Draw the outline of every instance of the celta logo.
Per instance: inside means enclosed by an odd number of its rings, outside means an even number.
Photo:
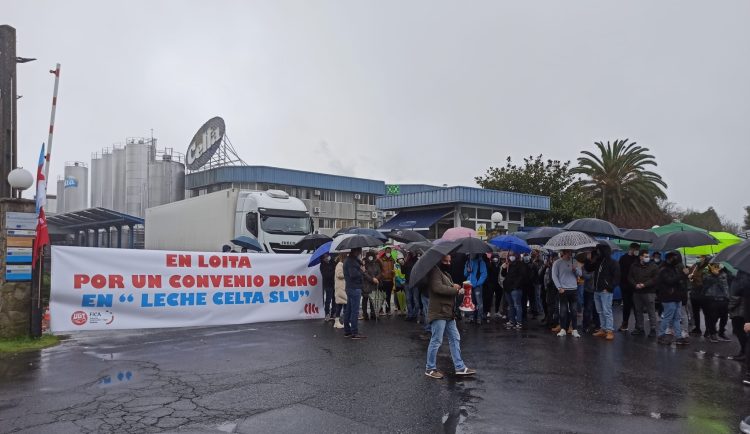
[[[311,303],[307,303],[304,307],[304,312],[308,315],[314,315],[319,313],[319,309],[315,304]]]
[[[66,177],[64,181],[64,188],[74,188],[78,187],[78,182],[76,178],[72,177]]]

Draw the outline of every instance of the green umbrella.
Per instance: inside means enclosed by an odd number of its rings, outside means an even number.
[[[710,232],[708,233],[718,240],[719,244],[680,249],[684,255],[694,256],[713,255],[732,245],[742,242],[742,239],[730,233],[724,232]]]
[[[681,231],[689,231],[708,232],[707,230],[694,226],[677,221],[665,225],[653,228],[650,230],[660,236],[669,233]]]

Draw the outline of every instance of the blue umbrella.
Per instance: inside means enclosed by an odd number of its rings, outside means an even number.
[[[519,238],[512,235],[503,235],[491,239],[489,243],[497,247],[502,250],[509,250],[518,253],[530,253],[531,249],[525,241]]]
[[[322,259],[325,254],[329,254],[332,243],[332,241],[329,241],[316,249],[311,256],[308,267],[312,267],[317,265],[321,263]]]
[[[246,236],[240,236],[235,239],[231,240],[232,243],[241,247],[251,250],[258,251],[258,252],[263,251],[263,249],[257,240]]]

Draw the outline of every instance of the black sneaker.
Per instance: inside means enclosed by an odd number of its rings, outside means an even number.
[[[688,338],[679,338],[676,340],[676,344],[679,345],[686,345],[690,344],[690,342]]]
[[[345,333],[344,336],[345,338],[349,338],[353,335],[350,333]]]
[[[715,335],[709,335],[708,340],[712,343],[718,343],[719,341],[717,336]]]
[[[748,375],[744,378],[743,383],[746,386],[750,386],[750,375]]]
[[[733,341],[724,334],[725,333],[720,333],[717,337],[718,341],[723,342],[730,342]]]
[[[641,336],[645,335],[645,333],[643,329],[641,329],[635,328],[631,333],[632,336]]]
[[[648,335],[649,338],[652,338],[657,336],[657,333],[655,329],[651,329]]]
[[[695,336],[700,336],[702,335],[702,331],[698,328],[693,328],[695,329],[691,330],[689,334]]]
[[[476,370],[466,367],[463,369],[455,372],[456,375],[463,376],[467,376],[474,375],[476,372]]]
[[[351,338],[353,340],[359,340],[366,339],[367,337],[363,335],[359,334],[355,334],[357,335],[352,335]]]

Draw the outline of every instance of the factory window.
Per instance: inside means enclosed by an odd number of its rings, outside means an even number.
[[[335,202],[336,200],[336,196],[334,191],[328,190],[321,190],[321,193],[320,200],[325,201],[331,202]]]
[[[487,220],[491,220],[492,210],[488,209],[480,208],[478,209],[477,210],[477,217],[478,219]]]
[[[299,188],[298,191],[298,196],[295,196],[301,199],[310,200],[311,198],[311,191],[308,189],[303,188]]]
[[[332,229],[336,227],[336,221],[335,219],[325,218],[319,218],[318,221],[318,228],[323,229]]]
[[[508,220],[510,221],[514,221],[518,222],[522,221],[522,213],[520,212],[516,212],[512,211],[508,213]]]
[[[359,204],[364,205],[375,205],[375,198],[373,195],[367,194],[360,194],[360,197]]]
[[[341,229],[354,226],[354,222],[353,220],[345,219],[337,219],[336,222],[335,228],[337,229]]]
[[[461,207],[460,211],[462,220],[472,219],[476,218],[476,208],[462,207]]]
[[[335,200],[336,202],[347,203],[352,203],[353,201],[353,194],[348,192],[335,191]]]

